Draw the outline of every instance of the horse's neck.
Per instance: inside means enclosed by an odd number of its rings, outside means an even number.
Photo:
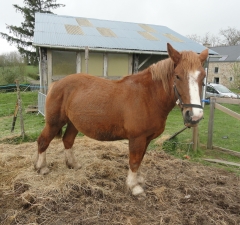
[[[138,83],[142,83],[145,87],[146,85],[146,89],[150,91],[151,95],[150,97],[153,99],[156,99],[156,103],[161,111],[164,106],[164,110],[166,110],[166,112],[170,112],[172,109],[176,104],[176,98],[174,93],[173,84],[173,79],[170,80],[169,86],[168,90],[164,90],[163,84],[161,80],[154,80],[152,79],[152,75],[150,69],[146,69],[146,70],[140,72],[139,74],[133,75],[131,76],[135,76],[130,78],[132,78]]]
[[[162,107],[164,107],[166,111],[170,112],[174,107],[176,104],[176,97],[174,93],[173,85],[173,81],[171,80],[169,85],[169,89],[165,91],[162,82],[163,81],[154,81],[154,83],[156,95],[155,97],[159,100],[156,100],[159,102],[159,106],[162,110]]]

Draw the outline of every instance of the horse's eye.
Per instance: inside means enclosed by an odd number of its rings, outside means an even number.
[[[180,78],[177,74],[176,77],[177,79],[181,79]]]

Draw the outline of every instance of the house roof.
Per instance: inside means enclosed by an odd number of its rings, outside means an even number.
[[[165,26],[154,25],[126,22],[103,20],[69,16],[62,16],[54,14],[36,13],[35,16],[35,24],[33,44],[35,46],[54,48],[75,49],[83,49],[87,48],[102,51],[116,51],[136,53],[167,54],[167,43],[170,43],[177,51],[190,50],[199,53],[207,48],[187,38]],[[216,54],[214,51],[210,50],[209,54]]]
[[[234,46],[226,46],[210,47],[210,49],[216,52],[221,55],[221,58],[210,58],[210,61],[213,62],[233,62],[240,61],[240,45],[236,45]]]

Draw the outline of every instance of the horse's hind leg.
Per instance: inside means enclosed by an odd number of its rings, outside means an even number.
[[[138,170],[145,153],[148,145],[149,143],[150,142],[146,140],[146,137],[140,137],[138,138],[129,140],[129,163],[130,167],[127,178],[126,182],[128,187],[131,189],[133,195],[138,195],[143,194],[144,196],[144,191],[141,185],[144,183],[144,179],[138,175]]]
[[[50,126],[47,122],[37,141],[38,145],[38,152],[36,161],[34,167],[35,165],[35,169],[41,174],[47,174],[49,171],[48,167],[47,169],[46,156],[46,150],[48,147],[53,138],[56,136],[61,128],[62,127],[56,126]]]
[[[75,127],[70,121],[67,126],[66,130],[63,137],[63,142],[65,149],[65,161],[68,168],[73,169],[79,169],[81,166],[76,162],[72,147],[74,143],[75,138],[78,132],[78,131]]]

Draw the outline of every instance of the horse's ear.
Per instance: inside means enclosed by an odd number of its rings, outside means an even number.
[[[167,48],[169,56],[173,61],[175,64],[178,64],[181,57],[181,54],[176,50],[168,43],[167,44]]]
[[[207,59],[208,55],[208,49],[206,49],[202,51],[199,56],[201,63],[203,64],[206,59]]]

